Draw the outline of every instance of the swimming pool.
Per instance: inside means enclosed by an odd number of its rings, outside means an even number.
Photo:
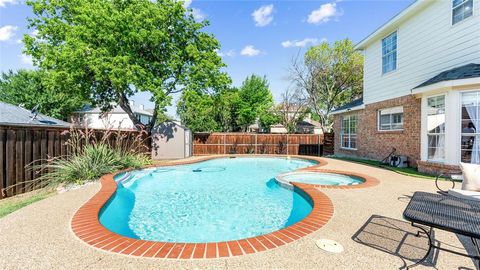
[[[292,172],[281,174],[275,177],[277,180],[283,183],[290,182],[294,182],[308,184],[333,186],[356,185],[364,183],[364,179],[357,176],[336,173],[320,172],[302,172]]]
[[[116,193],[102,209],[99,219],[101,224],[110,230],[121,235],[138,239],[169,242],[204,243],[237,240],[269,233],[289,226],[305,218],[312,210],[312,205],[309,199],[292,190],[283,188],[274,181],[275,175],[314,165],[315,161],[299,159],[275,158],[243,158],[220,158],[187,165],[180,165],[141,170],[117,175],[115,179],[118,185]]]

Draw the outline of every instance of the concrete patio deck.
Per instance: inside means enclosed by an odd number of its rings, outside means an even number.
[[[435,192],[435,183],[431,180],[403,176],[390,171],[327,158],[328,164],[322,168],[335,170],[350,171],[370,175],[380,180],[380,184],[372,187],[355,189],[321,189],[333,202],[335,211],[333,217],[324,227],[313,233],[296,241],[268,251],[223,259],[180,260],[139,258],[105,252],[91,247],[78,239],[71,231],[70,222],[76,210],[99,190],[99,184],[88,185],[82,188],[57,195],[28,206],[0,219],[0,269],[190,269],[389,269],[399,269],[411,264],[425,254],[427,246],[427,237],[414,237],[416,231],[402,217],[402,213],[414,191]],[[414,269],[475,269],[474,263],[471,259],[441,251],[435,251],[430,256],[426,264]],[[474,250],[469,239],[435,229],[435,238],[442,246],[464,251],[465,247],[472,255]],[[338,241],[346,248],[342,254],[329,254],[315,247],[315,239],[326,238]]]

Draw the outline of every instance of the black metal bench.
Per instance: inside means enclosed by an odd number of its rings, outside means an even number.
[[[418,237],[421,230],[427,235],[429,242],[429,247],[426,255],[416,263],[408,267],[409,268],[416,266],[424,262],[433,248],[476,259],[480,269],[480,253],[479,244],[477,241],[480,237],[480,202],[471,200],[460,199],[452,196],[447,196],[440,194],[421,192],[415,192],[408,205],[404,211],[403,215],[405,219],[411,222],[412,226],[420,230],[417,234]],[[443,230],[470,237],[476,249],[477,255],[473,256],[455,251],[446,249],[439,246],[435,245],[431,236],[431,232],[433,228]],[[418,225],[430,227],[428,231],[423,227]]]

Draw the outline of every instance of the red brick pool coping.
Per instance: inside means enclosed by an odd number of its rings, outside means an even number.
[[[302,220],[292,225],[274,232],[254,237],[234,241],[201,243],[178,243],[150,241],[130,238],[114,233],[103,226],[99,220],[100,211],[116,191],[117,185],[113,176],[118,173],[105,175],[101,179],[101,189],[74,214],[71,223],[72,232],[80,239],[91,246],[106,251],[127,255],[154,258],[190,259],[220,258],[237,256],[259,252],[276,248],[301,238],[323,227],[330,219],[335,211],[330,199],[318,189],[326,187],[299,183],[291,183],[297,192],[307,194],[306,198],[311,200],[313,207],[309,215]],[[153,165],[153,167],[164,166],[170,166],[193,163],[227,156],[210,156],[192,160]],[[325,165],[326,161],[316,157],[292,156],[296,158],[315,160],[319,163],[306,169],[318,171],[318,167]],[[363,186],[371,186],[374,181],[370,181],[364,176],[359,176],[365,179],[365,183],[355,186],[355,188]],[[329,170],[320,170],[326,172],[337,172]],[[240,157],[243,155],[235,155]]]

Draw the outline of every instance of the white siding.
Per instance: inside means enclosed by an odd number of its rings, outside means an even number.
[[[101,118],[100,114],[94,113],[87,114],[83,114],[83,120],[82,125],[86,124],[89,128],[104,129],[136,129],[133,123],[129,117],[126,113],[121,114],[115,113],[105,115]],[[142,115],[140,119],[143,124],[147,124],[150,119],[151,118],[146,116]]]
[[[474,15],[454,25],[451,24],[452,14],[452,2],[448,0],[434,1],[425,8],[395,27],[394,26],[382,37],[367,46],[365,50],[364,79],[364,102],[367,104],[411,94],[410,90],[439,73],[448,69],[470,63],[480,63],[480,0],[474,0]],[[397,45],[397,69],[382,76],[381,39],[397,29],[398,40]]]

